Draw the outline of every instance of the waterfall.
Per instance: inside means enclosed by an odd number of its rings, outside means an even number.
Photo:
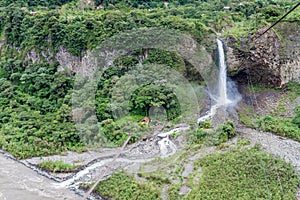
[[[217,98],[215,100],[216,102],[206,114],[206,115],[201,117],[198,119],[198,123],[205,121],[212,118],[215,114],[218,108],[222,106],[229,105],[233,106],[234,105],[238,102],[240,101],[241,97],[233,81],[227,79],[227,72],[225,58],[224,50],[222,41],[219,39],[217,39],[218,52],[219,62],[219,70],[217,86],[218,90]],[[226,87],[230,84],[230,88]],[[232,97],[229,100],[228,96]],[[229,89],[230,91],[227,90]]]
[[[225,58],[223,44],[221,40],[219,39],[217,39],[218,50],[219,60],[219,68],[218,87],[219,91],[218,100],[218,104],[226,104],[230,101],[227,98],[227,75]]]

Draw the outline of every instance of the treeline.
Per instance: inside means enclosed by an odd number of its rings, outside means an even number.
[[[69,2],[74,1],[75,0],[0,0],[0,7],[6,7],[12,4],[13,4],[20,7],[26,7],[30,8],[39,7],[45,7],[51,9],[57,8]]]
[[[142,10],[135,10],[128,12],[118,11],[96,12],[67,12],[62,15],[58,10],[50,11],[42,11],[33,16],[25,10],[14,7],[8,7],[6,12],[2,17],[3,21],[1,20],[7,43],[23,49],[33,49],[40,51],[43,49],[50,49],[54,51],[61,45],[65,46],[73,55],[80,56],[86,50],[94,47],[99,44],[107,38],[119,32],[141,27],[162,27],[184,32],[190,34],[200,42],[203,37],[203,35],[207,33],[208,29],[199,19],[190,17],[186,18],[179,14],[169,15],[168,11],[160,10],[153,12],[149,12]]]
[[[170,1],[170,3],[187,4],[183,6],[158,8],[149,10],[145,9],[128,8],[128,4],[132,2],[139,5],[147,2],[158,3],[162,1],[127,1],[125,5],[119,9],[114,8],[110,11],[101,10],[95,11],[83,11],[77,8],[76,2],[71,3],[62,10],[58,9],[52,10],[37,10],[33,17],[32,13],[18,5],[18,1],[12,3],[5,7],[0,14],[0,32],[4,32],[8,44],[12,44],[23,49],[31,49],[35,48],[40,50],[42,46],[43,48],[56,50],[61,45],[67,47],[69,51],[78,56],[87,49],[93,48],[106,38],[123,31],[141,27],[162,27],[182,31],[192,35],[199,43],[205,34],[207,36],[207,30],[210,29],[220,32],[226,27],[233,27],[238,25],[239,29],[247,29],[253,32],[261,25],[277,18],[293,6],[293,2],[289,1],[280,2],[259,0],[255,1],[247,1],[240,3],[233,1],[197,1],[192,4],[188,4],[189,1]],[[287,20],[293,21],[299,19],[299,13],[295,12],[290,14]],[[105,3],[113,5],[117,5],[125,2],[116,0],[114,1],[100,1],[101,5]],[[225,6],[232,6],[230,11],[224,9]],[[57,5],[65,3],[68,1],[57,1]],[[55,1],[51,3],[51,1],[47,3],[56,5]],[[44,1],[37,1],[42,4]]]

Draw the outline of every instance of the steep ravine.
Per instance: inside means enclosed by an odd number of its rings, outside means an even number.
[[[71,199],[75,199],[79,197],[65,188],[69,188],[82,194],[83,191],[77,189],[81,182],[91,182],[96,180],[108,166],[109,170],[105,177],[118,170],[123,169],[129,173],[135,174],[139,171],[141,163],[146,163],[153,160],[158,157],[164,158],[172,155],[181,150],[187,143],[186,139],[183,134],[175,139],[170,139],[168,135],[156,133],[151,137],[147,138],[127,147],[112,164],[113,157],[120,152],[120,148],[112,149],[100,149],[97,151],[90,151],[80,154],[69,152],[65,155],[59,155],[39,158],[33,158],[20,161],[24,164],[40,173],[41,175],[34,174],[36,173],[28,170],[22,165],[16,165],[16,170],[7,171],[3,170],[3,174],[6,174],[11,177],[18,177],[23,180],[28,180],[28,183],[21,183],[16,190],[28,190],[31,188],[39,188],[33,191],[33,196],[37,195],[45,195],[40,193],[41,191],[46,193],[45,199],[61,199],[62,197],[66,199],[65,195]],[[292,53],[294,56],[287,56],[285,61],[280,56],[279,39],[273,31],[269,36],[266,36],[265,41],[258,42],[254,50],[247,51],[246,64],[241,68],[237,68],[241,63],[242,57],[238,57],[239,53],[232,47],[228,47],[227,54],[232,60],[226,61],[237,65],[230,68],[232,72],[237,72],[236,79],[243,78],[247,72],[252,70],[253,81],[278,86],[292,80],[299,81],[299,58],[297,50]],[[300,163],[298,158],[300,154],[300,143],[295,141],[277,136],[271,133],[263,132],[241,126],[237,129],[241,136],[250,140],[252,145],[259,143],[264,150],[289,162],[295,167],[296,171],[300,174]],[[42,172],[36,169],[36,164],[48,159],[51,160],[62,160],[67,163],[82,165],[80,169],[74,173],[61,174]],[[82,60],[69,53],[61,46],[55,57],[61,65],[68,69],[70,73],[78,72],[79,69],[84,71],[84,69],[80,68]],[[40,58],[33,50],[27,54],[27,59],[37,63]],[[214,147],[207,150],[201,150],[194,156],[198,158],[208,153],[215,151]],[[8,162],[8,165],[12,165],[16,162],[1,156],[3,163]],[[53,185],[53,181],[44,178],[43,176],[49,177],[59,183]],[[9,199],[4,192],[0,191],[0,197],[4,196]],[[50,184],[51,188],[44,189],[44,184]],[[184,130],[188,129],[186,125],[182,125]],[[30,179],[26,176],[30,173]],[[271,44],[270,46],[265,44]]]

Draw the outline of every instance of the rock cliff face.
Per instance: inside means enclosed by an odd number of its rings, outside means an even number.
[[[282,42],[279,54],[281,58],[280,62],[281,68],[281,73],[282,83],[286,83],[292,80],[300,83],[300,22],[297,23],[286,23],[278,24],[277,28],[276,28],[278,32],[282,35]]]
[[[257,82],[271,85],[279,87],[290,81],[295,81],[300,82],[300,33],[299,35],[300,25],[296,23],[283,23],[276,27],[276,33],[272,30],[270,30],[262,36],[260,36],[266,29],[268,27],[263,27],[255,34],[254,39],[248,39],[247,43],[238,41],[232,38],[227,38],[227,49],[226,53],[227,57],[227,62],[229,74],[233,75],[237,80],[244,81],[249,81],[250,78],[252,82]]]
[[[57,70],[60,71],[67,71],[69,75],[76,74],[80,74],[84,76],[92,76],[93,72],[90,71],[95,69],[91,68],[92,64],[90,60],[89,59],[90,53],[89,51],[85,53],[82,57],[78,57],[73,55],[64,47],[60,46],[55,54],[49,49],[48,51],[42,51],[38,54],[35,50],[31,50],[26,53],[25,57],[25,61],[29,61],[33,63],[39,63],[43,61],[50,63],[57,61],[60,65]]]
[[[259,36],[267,27],[261,28],[252,38],[246,36],[240,42],[233,38],[226,38],[226,54],[228,71],[230,76],[241,82],[249,81],[267,84],[279,87],[288,82],[293,81],[300,82],[300,23],[298,22],[291,23],[285,22],[281,22],[275,26],[276,33],[272,29],[260,37]],[[46,52],[37,53],[33,50],[27,52],[24,60],[29,60],[34,63],[37,62],[46,61],[51,63],[55,61],[60,62],[60,68],[57,70],[67,70],[70,74],[79,73],[86,74],[88,73],[90,64],[88,62],[88,52],[81,58],[75,56],[68,52],[67,49],[61,46],[54,55],[50,50]],[[0,40],[0,49],[4,50],[5,42],[4,40]],[[113,61],[108,61],[106,62],[110,63]],[[101,56],[110,57],[105,55]]]

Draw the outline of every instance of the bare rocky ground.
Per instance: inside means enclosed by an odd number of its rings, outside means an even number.
[[[300,142],[295,141],[291,139],[286,138],[279,136],[273,134],[268,132],[264,132],[249,128],[245,127],[240,127],[242,128],[238,128],[238,131],[242,137],[249,139],[251,141],[251,145],[253,145],[257,143],[261,145],[262,149],[271,154],[279,157],[287,162],[291,163],[295,168],[296,172],[300,175]]]
[[[237,145],[237,137],[227,142],[227,148],[224,150],[217,149],[213,146],[209,147],[205,146],[200,148],[196,151],[191,152],[183,158],[181,153],[184,153],[184,147],[187,143],[185,136],[182,134],[175,139],[170,139],[177,147],[176,152],[171,152],[167,158],[160,158],[162,157],[158,143],[161,139],[156,136],[129,146],[123,151],[117,159],[112,159],[115,155],[120,153],[120,149],[103,149],[100,151],[90,151],[79,154],[73,152],[69,152],[65,155],[59,155],[40,158],[33,158],[21,161],[28,163],[28,166],[33,166],[43,160],[62,160],[68,163],[76,163],[84,166],[78,171],[73,173],[63,174],[52,173],[52,174],[47,173],[47,176],[52,177],[59,181],[58,186],[69,188],[83,194],[83,191],[79,191],[78,187],[80,183],[86,183],[95,181],[100,177],[106,177],[117,171],[123,170],[130,174],[134,174],[135,178],[141,181],[147,181],[137,174],[141,171],[145,173],[159,171],[167,173],[172,181],[172,183],[178,183],[179,179],[176,174],[173,174],[174,169],[168,168],[171,164],[181,165],[181,172],[178,176],[183,178],[183,183],[180,189],[180,194],[185,194],[191,190],[185,183],[189,175],[195,173],[193,163],[200,158],[213,152],[224,152]],[[278,156],[293,165],[296,171],[300,176],[300,143],[292,140],[275,135],[271,133],[258,131],[245,127],[237,127],[238,137],[242,137],[248,139],[251,143],[249,147],[259,143],[263,150],[275,156]],[[166,193],[167,187],[162,191],[162,198],[167,199]],[[201,168],[200,171],[195,174],[201,174]],[[168,169],[165,171],[166,165]]]
[[[296,172],[300,175],[300,143],[291,139],[279,136],[272,133],[260,131],[246,127],[238,123],[237,130],[241,136],[246,138],[250,140],[252,145],[256,143],[260,144],[263,150],[275,156],[278,156],[282,159],[292,164],[295,168]],[[294,100],[290,100],[287,95],[285,91],[276,92],[272,90],[267,91],[254,93],[252,94],[245,92],[245,96],[240,106],[244,106],[242,105],[245,104],[252,106],[255,112],[260,116],[272,114],[282,117],[293,117],[293,111],[296,106],[300,104],[300,97],[298,97]],[[277,110],[280,105],[283,109],[284,107],[283,111]]]
[[[135,175],[137,179],[141,178],[137,176],[137,173],[140,169],[141,164],[147,163],[159,158],[170,157],[185,146],[187,142],[183,134],[171,140],[169,135],[173,132],[181,132],[186,130],[190,127],[185,124],[181,124],[173,128],[171,132],[160,133],[158,132],[136,143],[129,145],[123,150],[120,148],[104,148],[92,151],[81,153],[68,152],[64,155],[57,155],[45,157],[37,157],[19,161],[21,162],[30,168],[47,177],[55,180],[58,182],[58,186],[70,188],[81,194],[83,191],[78,190],[80,183],[90,183],[95,181],[100,177],[106,178],[114,172],[122,170]],[[53,173],[42,171],[40,171],[36,165],[46,160],[50,160],[52,161],[61,160],[67,163],[81,166],[77,171],[70,173]],[[152,166],[150,170],[154,169]]]

